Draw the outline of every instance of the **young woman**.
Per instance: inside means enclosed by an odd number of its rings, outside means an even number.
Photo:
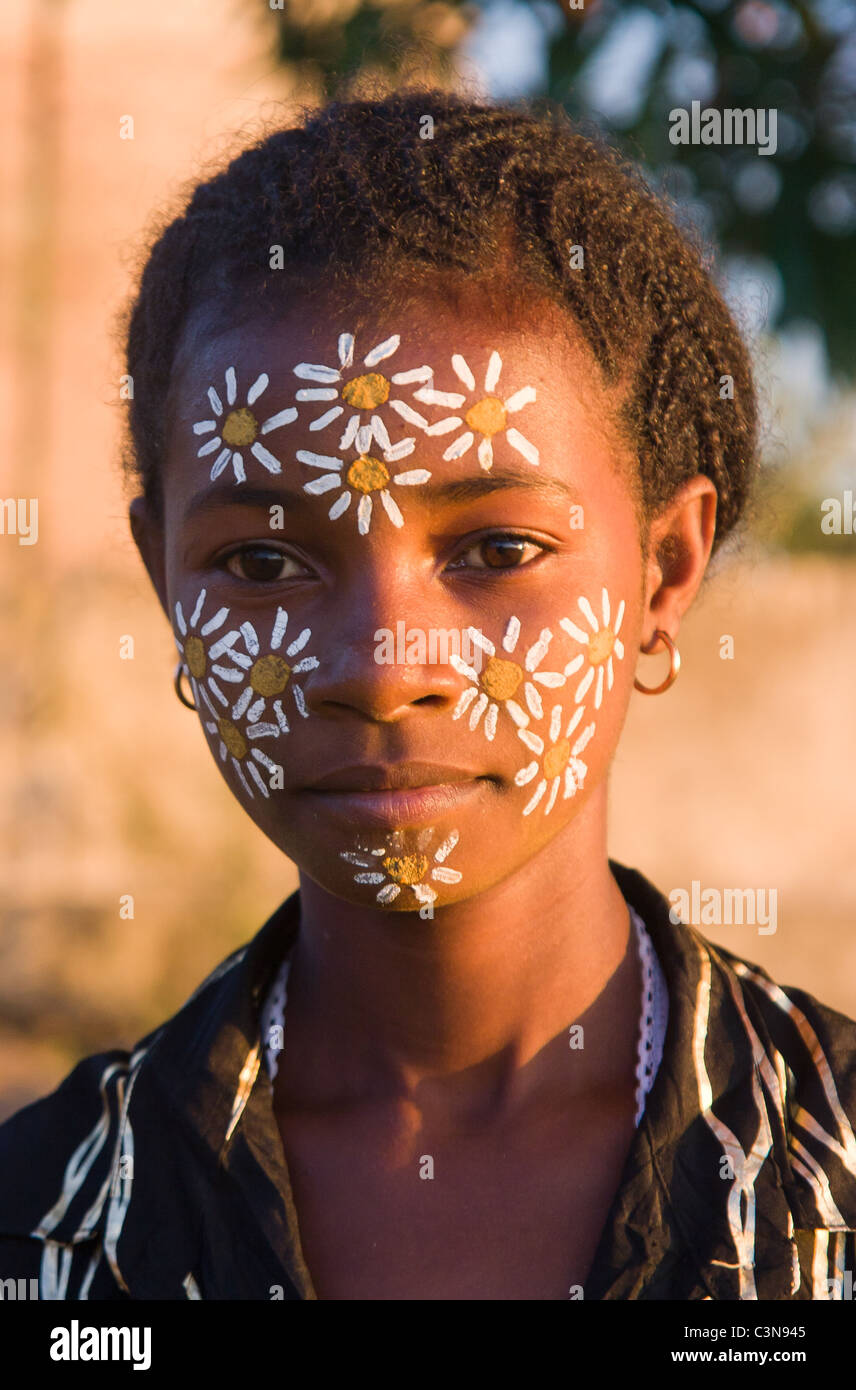
[[[85,1059],[55,1092],[0,1128],[0,1277],[38,1277],[43,1299],[807,1299],[845,1296],[856,1227],[856,1025],[672,920],[668,901],[638,873],[607,858],[607,778],[633,689],[664,694],[679,672],[678,632],[713,552],[738,521],[755,471],[756,407],[747,352],[700,258],[635,171],[561,121],[441,96],[408,93],[327,107],[298,129],[276,130],[199,188],[151,249],[128,321],[133,534],[177,642],[176,692],[196,713],[227,786],[256,824],[300,869],[300,886],[245,947],[226,959],[176,1015],[135,1047]]]

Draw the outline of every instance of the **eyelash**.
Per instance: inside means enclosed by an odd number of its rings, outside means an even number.
[[[520,564],[506,567],[485,565],[471,567],[460,564],[460,560],[451,562],[448,568],[471,568],[501,574],[525,568],[546,553],[553,553],[552,547],[528,534],[506,531],[496,531],[483,536],[471,544],[463,554],[465,555],[489,543],[508,541],[524,545],[528,544],[536,547],[539,553]]]
[[[555,553],[555,548],[528,534],[506,531],[496,531],[484,535],[470,544],[458,559],[449,563],[448,569],[475,570],[501,575],[524,569],[545,554]],[[463,557],[489,543],[505,541],[535,546],[539,553],[517,565],[504,566],[468,566],[461,563]],[[248,579],[229,569],[229,562],[236,557],[251,551],[265,550],[279,554],[283,561],[292,560],[298,564],[304,563],[267,542],[252,542],[236,547],[221,557],[219,565],[244,583],[265,585],[286,582],[280,578],[265,581]],[[287,578],[297,578],[302,576],[291,575]]]

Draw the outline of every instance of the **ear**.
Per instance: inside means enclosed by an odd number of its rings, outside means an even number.
[[[701,584],[709,559],[714,539],[717,501],[716,487],[706,475],[698,474],[683,485],[667,505],[652,521],[648,533],[648,564],[643,622],[643,645],[649,645],[657,628],[664,630],[675,640],[681,619],[691,605]]]
[[[150,505],[143,496],[132,499],[129,509],[130,528],[132,535],[165,614],[170,619],[167,595],[164,537],[163,524],[155,516]]]

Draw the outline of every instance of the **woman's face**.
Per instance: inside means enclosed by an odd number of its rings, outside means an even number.
[[[643,562],[626,449],[612,427],[613,412],[587,351],[570,343],[555,312],[546,310],[537,330],[513,330],[474,308],[441,309],[433,302],[388,319],[325,317],[187,338],[169,399],[162,593],[213,757],[235,796],[264,833],[325,890],[355,903],[423,912],[471,897],[513,874],[571,825],[603,787],[627,708],[644,612]]]

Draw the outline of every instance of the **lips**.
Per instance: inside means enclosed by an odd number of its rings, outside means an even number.
[[[323,775],[303,791],[315,811],[352,828],[355,823],[369,825],[384,830],[435,823],[447,815],[460,815],[470,802],[476,802],[495,789],[496,778],[469,769],[433,763],[410,762],[387,766],[369,765],[343,767]]]
[[[409,790],[418,788],[441,787],[451,784],[472,782],[480,779],[485,775],[475,770],[433,763],[409,762],[393,765],[352,765],[329,772],[312,782],[306,789],[313,792],[350,793]]]

